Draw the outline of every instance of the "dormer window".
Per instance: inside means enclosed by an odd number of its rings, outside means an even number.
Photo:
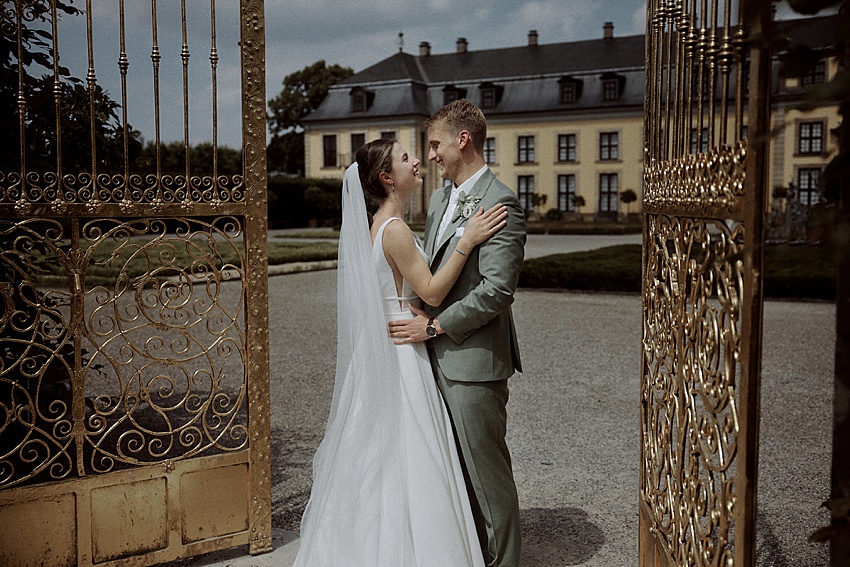
[[[460,100],[466,97],[466,89],[462,89],[452,85],[448,85],[443,90],[443,104],[446,105],[455,101]]]
[[[560,94],[560,104],[564,105],[577,103],[581,95],[583,83],[581,80],[570,77],[564,77],[559,80]]]
[[[825,62],[822,61],[817,63],[809,73],[801,77],[801,85],[807,85],[816,84],[825,82],[826,74],[826,67]]]
[[[606,73],[601,76],[603,101],[615,101],[619,100],[623,92],[625,84],[625,77],[614,73]]]
[[[355,113],[360,112],[366,112],[371,106],[374,99],[374,92],[365,89],[361,87],[355,87],[350,91],[351,103],[351,111]]]
[[[481,109],[492,109],[496,107],[501,100],[504,88],[503,86],[488,82],[484,82],[479,86],[481,101]]]

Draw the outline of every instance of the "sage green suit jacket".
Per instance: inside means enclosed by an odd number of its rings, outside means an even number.
[[[524,212],[514,192],[496,178],[489,167],[469,192],[469,196],[481,199],[476,208],[488,209],[498,203],[504,203],[508,209],[507,225],[489,239],[472,250],[457,281],[440,306],[424,306],[429,315],[436,316],[445,333],[430,340],[441,370],[447,378],[456,381],[484,381],[503,380],[522,370],[518,343],[511,308],[523,260],[526,232]],[[433,274],[450,258],[460,238],[457,230],[465,226],[467,219],[460,218],[449,224],[440,242],[436,241],[437,232],[449,200],[452,185],[447,185],[432,195],[425,227],[425,248]]]

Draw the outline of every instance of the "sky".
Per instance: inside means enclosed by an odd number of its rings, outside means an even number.
[[[421,41],[430,42],[432,54],[454,52],[457,38],[466,37],[470,51],[526,45],[529,30],[537,30],[541,44],[600,38],[605,22],[613,22],[615,36],[644,34],[646,0],[363,0],[343,2],[328,0],[265,0],[267,101],[281,92],[283,77],[319,60],[352,68],[356,73],[398,52],[400,31],[403,35],[403,51],[417,55]],[[133,0],[125,3],[125,48],[129,65],[126,81],[126,106],[129,123],[147,140],[155,139],[153,84],[151,10],[149,1]],[[238,0],[216,0],[216,15],[218,144],[238,148],[241,144],[241,115],[238,12]],[[212,141],[212,118],[210,0],[185,0],[189,23],[185,32],[190,55],[188,68],[189,144]],[[160,54],[160,124],[162,141],[183,140],[184,134],[181,4],[176,0],[158,0],[157,32]],[[93,0],[92,16],[95,41],[94,64],[97,80],[115,101],[124,102],[118,61],[121,49],[118,3],[110,0]],[[60,61],[77,77],[85,78],[88,66],[85,16],[65,17],[60,21],[59,38]]]

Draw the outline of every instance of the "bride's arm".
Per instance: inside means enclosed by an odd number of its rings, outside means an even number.
[[[414,292],[426,303],[433,306],[440,305],[459,276],[471,250],[506,225],[507,208],[502,205],[497,205],[487,211],[479,210],[470,218],[451,258],[433,276],[428,265],[415,245],[410,228],[404,222],[390,222],[384,230],[383,247],[386,255],[410,285]]]

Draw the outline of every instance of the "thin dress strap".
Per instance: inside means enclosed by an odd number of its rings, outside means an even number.
[[[389,263],[383,250],[383,245],[382,243],[384,230],[389,223],[394,220],[403,220],[398,217],[391,217],[383,222],[379,228],[373,246],[376,252],[380,245],[380,254],[389,267]],[[415,295],[405,296],[392,295],[394,296],[386,296],[382,297],[383,300],[390,301],[408,302],[419,298]],[[404,289],[404,278],[402,280],[401,288]]]

